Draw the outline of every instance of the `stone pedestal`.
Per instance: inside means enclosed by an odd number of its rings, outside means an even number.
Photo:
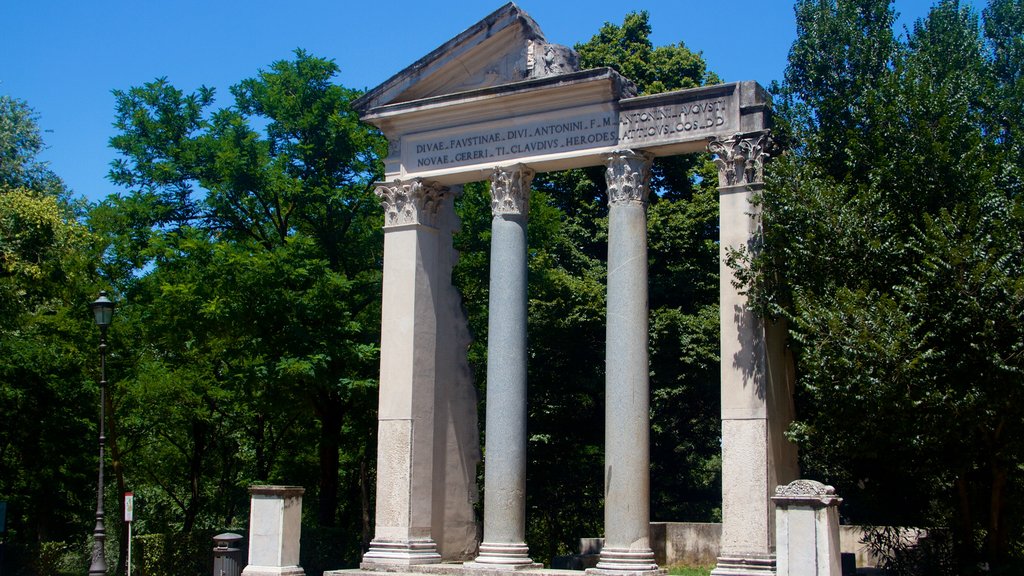
[[[836,496],[833,488],[811,480],[797,480],[785,486],[778,486],[772,499],[776,507],[777,560],[778,576],[842,576],[838,508],[842,499]]]
[[[292,486],[251,486],[250,491],[251,497],[249,547],[249,562],[242,572],[243,576],[304,576],[304,571],[299,565],[302,500],[304,488]]]
[[[496,168],[491,176],[492,224],[489,305],[485,454],[484,535],[477,558],[468,565],[484,568],[518,568],[534,566],[525,541],[526,432],[527,324],[527,242],[526,233],[530,187],[534,172],[525,166],[517,165],[505,168]]]
[[[363,558],[363,565],[386,564],[408,565],[441,562],[433,534],[434,419],[437,333],[436,294],[441,284],[437,266],[439,238],[437,220],[442,203],[450,201],[450,193],[447,188],[417,179],[379,185],[376,191],[385,209],[385,230],[381,357],[378,422],[378,447],[375,536]]]
[[[652,155],[623,149],[608,157],[606,173],[609,203],[606,352],[605,539],[599,561],[592,573],[658,573],[649,537],[650,503],[648,317],[648,275],[646,210]]]
[[[769,142],[767,131],[757,131],[711,142],[708,149],[716,155],[719,172],[720,223],[720,280],[723,524],[720,557],[712,574],[717,576],[772,574],[775,569],[774,511],[770,501],[773,487],[793,480],[798,476],[795,447],[782,434],[793,415],[792,400],[793,372],[785,351],[785,327],[757,317],[747,305],[747,299],[734,284],[735,277],[727,259],[733,249],[755,254],[759,248],[760,216],[754,197],[763,189],[762,168]]]

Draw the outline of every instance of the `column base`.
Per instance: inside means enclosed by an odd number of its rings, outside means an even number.
[[[666,573],[660,569],[655,560],[654,552],[650,549],[636,549],[604,547],[601,551],[599,560],[595,568],[588,569],[586,573],[605,576],[612,575],[641,575],[650,576]]]
[[[524,543],[491,543],[483,542],[479,548],[479,554],[472,562],[468,562],[463,565],[471,569],[502,569],[515,570],[535,568],[543,568],[542,564],[536,563],[530,558],[528,546]]]
[[[437,545],[432,539],[395,541],[377,540],[371,541],[369,550],[362,558],[361,568],[372,568],[376,565],[412,565],[441,563],[441,557],[437,550]]]
[[[753,553],[749,554],[733,554],[725,556],[719,556],[716,567],[711,571],[711,576],[764,576],[776,574],[776,560],[775,555],[768,555]]]

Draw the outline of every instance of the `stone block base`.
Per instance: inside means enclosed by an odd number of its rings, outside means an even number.
[[[715,568],[711,571],[711,576],[759,576],[776,575],[776,561],[774,555],[766,555],[751,554],[749,555],[732,555],[719,557]]]
[[[462,565],[470,574],[482,576],[486,576],[490,573],[497,572],[505,573],[511,571],[534,570],[538,570],[543,568],[543,564],[539,563],[517,564],[498,564],[482,563],[475,561],[467,562]]]
[[[245,567],[241,573],[244,576],[305,576],[304,569],[299,566],[287,566],[283,567],[269,566],[262,566],[250,565]]]

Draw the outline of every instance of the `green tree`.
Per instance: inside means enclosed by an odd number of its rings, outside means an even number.
[[[78,205],[71,203],[62,182],[36,158],[44,145],[34,114],[26,102],[0,95],[0,409],[5,423],[0,429],[0,500],[8,502],[8,563],[29,563],[45,542],[77,539],[91,524],[95,507],[97,376],[95,369],[96,332],[85,304],[95,297],[95,288],[93,236],[77,221]]]
[[[1016,140],[1020,99],[1013,100],[1020,72],[1006,67],[1023,35],[1020,3],[994,0],[986,11],[985,37],[976,15],[954,1],[941,1],[902,38],[893,37],[891,4],[883,0],[806,0],[796,3],[798,30],[780,96],[784,130],[795,146],[770,167],[764,194],[764,251],[744,268],[761,311],[789,320],[798,370],[797,419],[790,433],[800,446],[803,474],[833,483],[846,501],[843,512],[851,522],[951,529],[952,558],[925,569],[928,573],[973,573],[980,561],[1008,570],[1024,536],[1015,496],[1021,488],[1022,355],[1024,336],[1021,160]]]
[[[235,105],[210,112],[215,94],[205,87],[186,95],[163,79],[116,94],[118,133],[110,143],[123,156],[111,166],[111,180],[131,190],[125,197],[112,197],[94,211],[92,223],[109,237],[107,266],[124,284],[136,339],[133,376],[125,381],[124,402],[131,403],[126,450],[136,450],[130,475],[151,486],[166,512],[166,526],[179,521],[183,529],[230,524],[244,511],[245,487],[254,482],[285,482],[316,486],[306,497],[316,508],[318,526],[334,527],[341,517],[359,535],[360,499],[339,499],[340,492],[357,493],[361,474],[341,470],[342,459],[359,463],[373,458],[362,442],[371,425],[379,323],[381,218],[371,185],[379,174],[383,139],[360,123],[348,103],[359,94],[333,83],[337,65],[301,51],[231,88]],[[157,410],[152,403],[167,395],[180,401]]]

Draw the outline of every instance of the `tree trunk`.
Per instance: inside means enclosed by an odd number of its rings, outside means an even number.
[[[973,539],[973,524],[971,500],[971,487],[968,478],[969,471],[963,469],[955,481],[958,496],[957,521],[954,530],[954,554],[961,566],[972,565],[975,554]]]
[[[359,478],[361,498],[362,528],[361,551],[364,555],[369,549],[369,545],[373,534],[371,529],[370,516],[369,477],[367,470],[367,463],[365,457],[360,462],[360,474]]]
[[[992,483],[990,501],[990,513],[987,544],[987,559],[997,565],[1002,564],[1009,556],[1009,534],[1003,513],[1006,507],[1005,489],[1009,471],[994,457],[991,467]]]
[[[193,441],[192,454],[189,460],[189,486],[190,490],[189,501],[184,511],[182,530],[187,534],[193,530],[198,516],[201,494],[200,490],[202,474],[202,465],[205,449],[207,428],[204,422],[194,421],[192,427],[192,437]]]
[[[128,536],[124,520],[124,495],[126,491],[126,487],[120,449],[118,445],[117,420],[111,393],[109,389],[106,395],[106,405],[105,409],[108,421],[108,443],[110,451],[111,465],[117,488],[117,508],[118,513],[115,518],[108,519],[107,526],[117,526],[119,535],[117,568],[115,574],[127,574],[127,566]]]
[[[321,527],[334,527],[337,523],[340,460],[339,455],[342,423],[343,419],[340,403],[327,401],[322,403],[317,411],[320,421],[319,459],[320,463],[318,521]]]

